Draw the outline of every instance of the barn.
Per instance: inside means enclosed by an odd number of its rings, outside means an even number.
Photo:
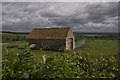
[[[51,50],[62,50],[66,49],[67,50],[71,50],[75,48],[75,38],[73,34],[72,29],[69,27],[64,27],[60,28],[34,28],[30,34],[29,32],[29,36],[28,34],[26,39],[28,43],[29,42],[31,44],[35,44],[35,47],[38,48],[46,49]]]

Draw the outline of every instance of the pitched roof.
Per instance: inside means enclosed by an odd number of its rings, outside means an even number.
[[[37,28],[33,29],[31,33],[27,36],[27,39],[65,39],[67,37],[68,31],[71,29],[69,27],[65,27],[63,28]]]

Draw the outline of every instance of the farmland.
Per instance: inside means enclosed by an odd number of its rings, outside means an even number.
[[[39,49],[40,50],[33,50],[29,49],[29,47],[26,43],[25,38],[26,34],[17,34],[5,33],[1,36],[3,36],[2,54],[3,62],[3,77],[4,79],[9,78],[51,78],[118,78],[119,72],[120,72],[119,69],[120,69],[117,61],[118,49],[118,40],[113,38],[111,39],[95,39],[87,38],[82,35],[82,36],[77,35],[76,38],[76,40],[83,38],[85,39],[85,43],[83,46],[79,47],[74,50],[68,51],[67,50],[63,51],[51,51]]]

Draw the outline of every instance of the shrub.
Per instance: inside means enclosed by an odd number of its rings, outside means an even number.
[[[31,61],[33,61],[32,57],[32,53],[30,52],[30,48],[28,47],[26,47],[22,53],[15,53],[12,51],[8,51],[8,52],[5,58],[2,62],[2,72],[3,76],[2,74],[2,79],[6,79],[5,80],[7,79],[14,78],[29,78],[31,73],[33,69],[33,62]]]
[[[23,53],[18,53],[8,52],[4,60],[3,59],[2,68],[3,78],[39,78],[117,78],[119,79],[120,70],[120,66],[118,64],[117,60],[114,56],[110,56],[106,57],[100,56],[98,58],[94,58],[90,57],[86,54],[86,55],[81,56],[79,52],[74,52],[73,54],[68,51],[64,51],[66,52],[60,54],[56,54],[53,56],[45,56],[45,53],[44,51],[40,51],[43,53],[41,56],[39,63],[35,63],[32,56],[31,49],[29,48],[35,47],[32,45],[30,46],[28,48],[28,46],[24,49]]]

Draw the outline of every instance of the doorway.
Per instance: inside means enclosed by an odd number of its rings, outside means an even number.
[[[70,49],[73,49],[73,38],[70,38],[69,40],[70,44],[69,42]]]

